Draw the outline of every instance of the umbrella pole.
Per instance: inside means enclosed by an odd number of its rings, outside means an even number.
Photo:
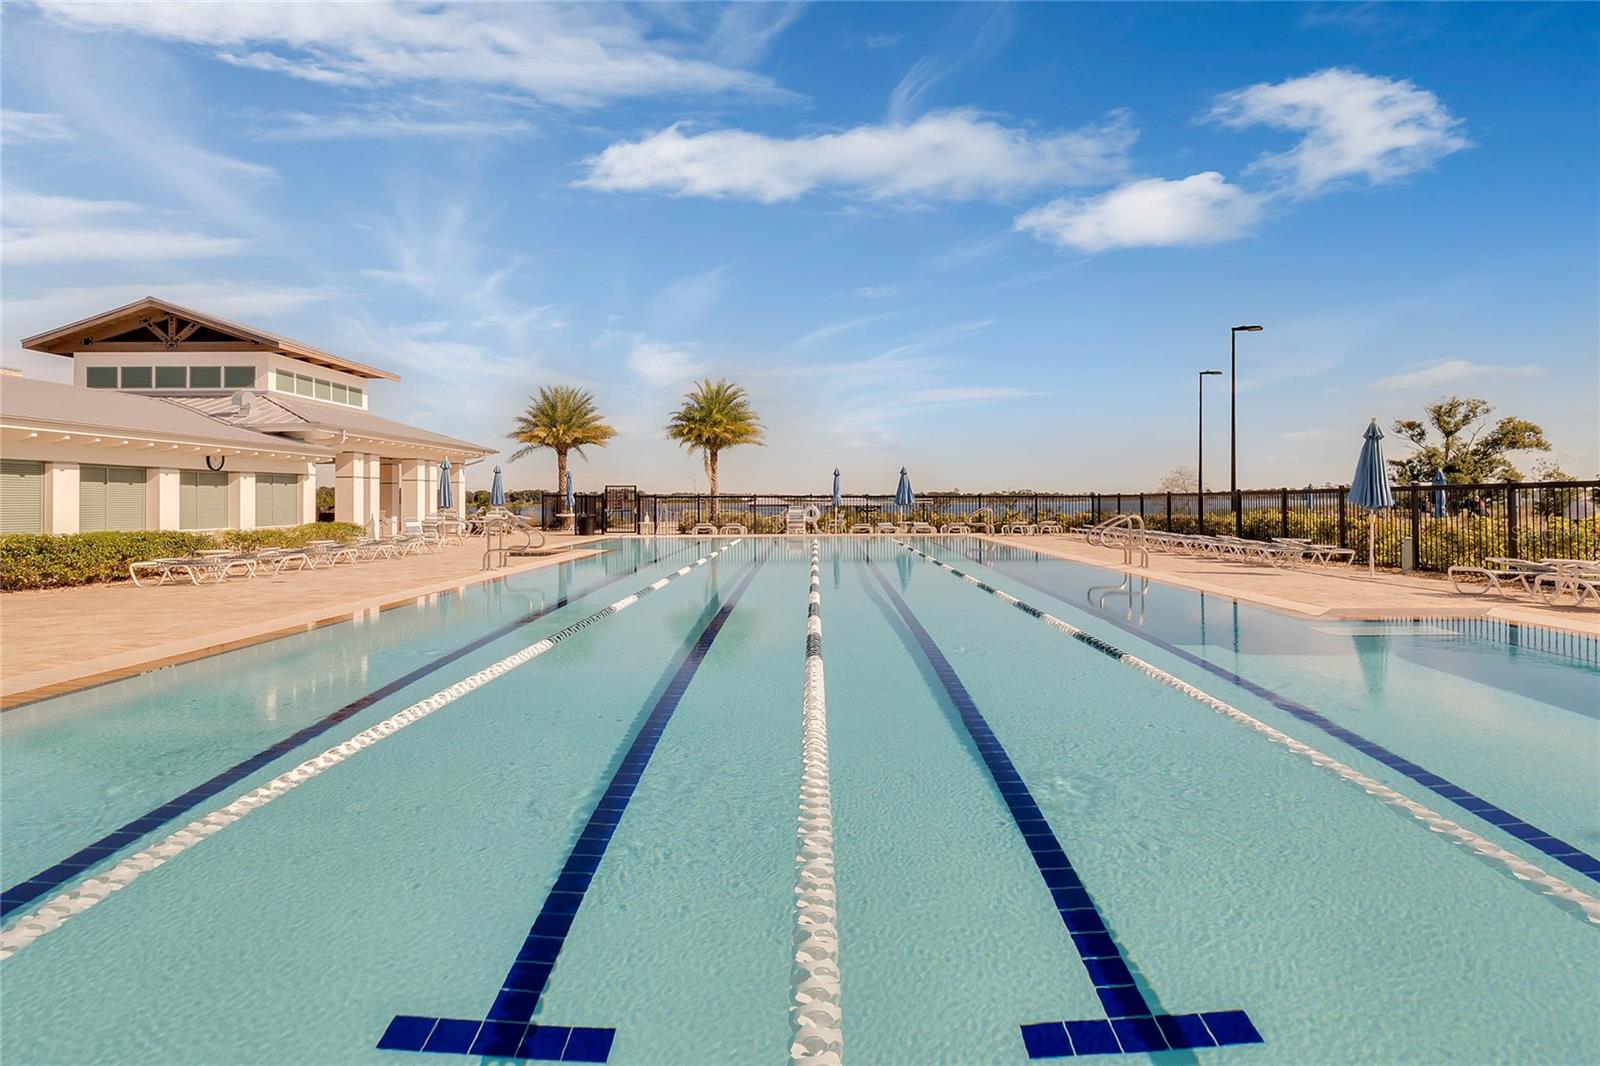
[[[1369,576],[1375,576],[1375,547],[1376,517],[1375,513],[1369,513]]]

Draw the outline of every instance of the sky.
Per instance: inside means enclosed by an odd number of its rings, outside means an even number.
[[[755,4],[638,6],[6,2],[3,13],[0,359],[28,375],[67,380],[69,361],[21,350],[19,339],[152,293],[400,373],[370,389],[373,412],[512,452],[504,434],[541,384],[587,387],[619,436],[574,464],[576,486],[705,491],[701,462],[663,437],[668,414],[695,379],[725,377],[746,387],[766,427],[766,445],[724,455],[724,491],[828,492],[836,465],[848,491],[892,492],[903,464],[919,489],[1141,490],[1196,460],[1197,372],[1229,368],[1229,327],[1261,323],[1238,341],[1237,404],[1240,487],[1348,482],[1368,418],[1386,425],[1449,393],[1478,396],[1545,427],[1562,469],[1581,477],[1600,473],[1600,7],[1591,4],[1081,5]],[[1229,378],[1207,379],[1204,441],[1207,488],[1227,487]],[[507,487],[554,487],[554,458],[545,452],[506,466]],[[486,488],[494,458],[469,470],[469,486]]]

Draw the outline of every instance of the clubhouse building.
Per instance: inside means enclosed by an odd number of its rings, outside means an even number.
[[[71,385],[15,376],[0,377],[0,532],[69,533],[103,530],[200,530],[293,525],[316,520],[316,467],[332,465],[336,518],[385,534],[401,522],[437,511],[441,462],[450,460],[454,511],[464,510],[465,467],[498,450],[376,416],[369,411],[369,382],[400,380],[397,375],[257,329],[150,297],[23,340],[23,347],[73,360]]]

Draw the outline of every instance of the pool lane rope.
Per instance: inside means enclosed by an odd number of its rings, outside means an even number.
[[[842,1061],[842,1015],[829,764],[821,618],[819,542],[814,540],[812,546],[802,707],[802,770],[798,824],[795,953],[791,1018],[794,1035],[789,1058],[797,1066],[838,1066]]]
[[[123,860],[105,872],[55,896],[0,931],[0,960],[5,960],[163,864],[249,814],[353,756],[551,650],[562,641],[636,604],[639,600],[709,562],[741,543],[738,538],[701,558],[416,703],[280,775]]]
[[[1180,692],[1359,787],[1378,800],[1408,814],[1433,831],[1509,872],[1514,878],[1534,886],[1557,903],[1582,915],[1589,922],[1600,927],[1600,900],[1591,895],[1359,771],[1298,740],[1169,673],[1090,634],[911,545],[897,540],[895,544],[1051,627]]]

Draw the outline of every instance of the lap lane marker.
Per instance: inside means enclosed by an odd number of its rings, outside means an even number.
[[[794,1035],[789,1058],[795,1066],[838,1066],[842,1060],[842,1008],[838,948],[837,912],[824,669],[822,654],[820,543],[813,539],[808,601],[802,723],[802,774],[799,807],[796,900],[795,962],[791,1016]]]
[[[8,958],[133,881],[280,796],[473,691],[553,649],[560,642],[634,605],[642,598],[708,562],[741,542],[738,538],[723,547],[425,699],[414,704],[344,742],[310,759],[124,860],[102,874],[56,896],[0,932],[0,961]]]
[[[1402,756],[1337,723],[1312,708],[1295,701],[1189,651],[1112,617],[1104,616],[1107,622],[1243,689],[1404,775],[1446,800],[1575,871],[1600,882],[1600,859],[1549,833]],[[990,567],[1045,594],[1064,599],[1059,593],[1048,586],[990,562]]]
[[[644,564],[607,576],[536,611],[527,614],[422,665],[347,704],[203,782],[171,800],[130,821],[50,867],[0,893],[0,919],[69,882],[87,870],[259,770],[371,706],[462,657],[642,569]],[[686,549],[679,549],[667,555],[668,560]],[[650,565],[660,561],[659,555]]]
[[[1401,810],[1432,831],[1465,848],[1522,882],[1532,885],[1557,904],[1600,927],[1600,900],[1400,793],[1163,670],[1121,650],[1080,629],[915,548],[902,544],[903,548],[1045,624],[1182,693],[1357,786],[1386,805]]]
[[[596,1062],[607,1061],[616,1029],[535,1024],[531,1020],[587,891],[664,730],[727,619],[771,551],[758,558],[696,636],[686,645],[663,689],[570,852],[484,1019],[462,1019],[401,1015],[392,1019],[376,1046],[382,1050],[476,1055],[502,1059]]]
[[[1104,1008],[1107,1018],[1030,1023],[1019,1027],[1029,1059],[1206,1048],[1263,1042],[1244,1010],[1233,1010],[1177,1015],[1158,1012],[1135,982],[1130,966],[1040,808],[945,655],[914,613],[873,563],[867,566],[920,648],[958,714],[1026,844]]]

